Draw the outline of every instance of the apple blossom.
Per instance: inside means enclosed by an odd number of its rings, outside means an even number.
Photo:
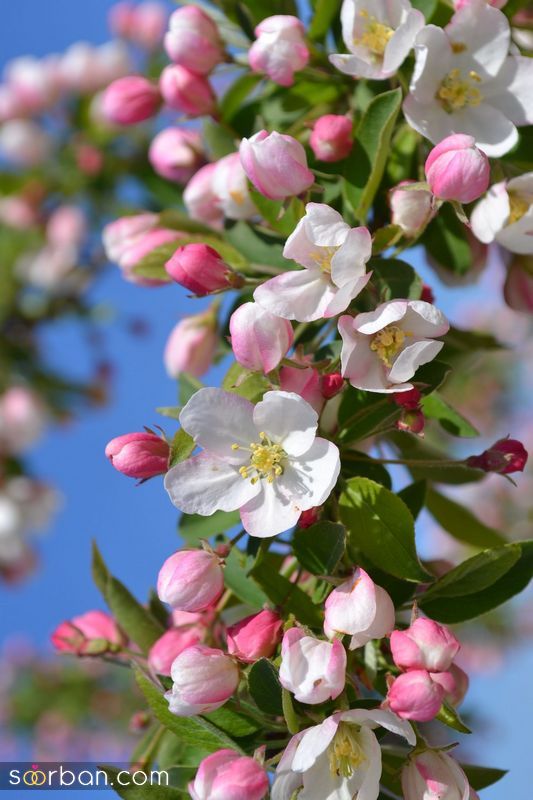
[[[445,692],[444,698],[451,706],[457,706],[461,704],[468,690],[469,684],[469,679],[467,674],[456,664],[452,664],[448,671],[436,673],[432,672],[431,677],[433,681],[441,685]]]
[[[7,160],[18,166],[28,168],[40,165],[50,156],[52,148],[52,139],[45,130],[32,120],[13,119],[3,124],[0,128],[0,151]]]
[[[267,392],[256,406],[238,395],[215,388],[203,388],[194,395],[180,413],[180,424],[204,450],[199,454],[176,465],[166,475],[165,486],[174,505],[186,513],[210,515],[217,510],[229,511],[239,509],[244,529],[252,536],[270,537],[289,529],[295,525],[302,511],[323,503],[336,483],[340,467],[338,448],[331,442],[316,436],[318,416],[308,403],[296,394],[279,391]]]
[[[256,214],[257,210],[250,196],[245,172],[242,165],[239,153],[231,153],[216,162],[212,175],[212,191],[216,199],[215,204],[225,217],[235,220],[251,218]]]
[[[386,706],[403,719],[424,722],[434,719],[441,707],[445,696],[445,690],[441,683],[433,680],[429,672],[422,669],[413,669],[395,678],[389,688],[385,702]]]
[[[168,703],[170,712],[178,716],[187,717],[211,712],[222,706],[236,691],[239,681],[239,670],[232,658],[226,655],[222,650],[199,644],[187,648],[175,658],[171,667],[171,675],[173,682],[171,690],[166,692],[165,697]]]
[[[479,469],[488,472],[495,472],[501,474],[510,474],[518,471],[523,472],[528,459],[528,452],[520,441],[507,438],[498,441],[478,456],[471,456],[466,459],[467,466]]]
[[[405,800],[423,800],[431,798],[442,798],[446,800],[474,800],[477,796],[470,788],[467,777],[457,762],[446,752],[435,750],[427,750],[410,757],[402,770],[401,778],[402,790]]]
[[[58,651],[78,655],[100,655],[106,652],[119,652],[127,643],[127,638],[118,626],[115,620],[109,614],[95,609],[58,625],[51,636],[52,643]]]
[[[315,156],[319,160],[326,162],[337,162],[347,157],[351,151],[353,146],[352,130],[353,126],[352,120],[348,116],[328,114],[320,117],[315,121],[309,142]]]
[[[172,608],[190,612],[197,612],[205,610],[218,600],[222,594],[224,587],[223,573],[220,559],[215,553],[200,550],[179,550],[167,558],[159,572],[157,584],[157,592],[161,601],[169,604]]]
[[[204,161],[202,150],[202,141],[198,132],[176,127],[161,130],[154,138],[150,146],[148,155],[151,165],[158,174],[171,181],[185,184],[194,174]]]
[[[320,383],[320,387],[322,394],[325,399],[331,399],[340,393],[345,388],[344,379],[340,373],[331,373],[321,376]]]
[[[296,17],[288,15],[274,15],[263,20],[255,29],[256,40],[252,45],[248,54],[250,67],[255,72],[266,74],[274,82],[284,87],[292,86],[294,82],[294,73],[301,70],[307,65],[309,58],[309,51],[305,43],[303,23]]]
[[[418,235],[430,221],[436,212],[435,203],[432,193],[423,187],[409,188],[415,181],[404,181],[390,190],[388,198],[391,211],[391,221],[393,225],[399,226],[406,235],[413,237]]]
[[[192,117],[202,116],[211,114],[215,111],[216,99],[212,88],[207,79],[178,64],[174,64],[166,67],[161,74],[159,83],[161,94],[166,105],[170,108]]]
[[[224,215],[218,203],[218,199],[213,187],[213,177],[219,163],[209,163],[198,170],[189,181],[183,193],[183,200],[188,213],[191,218],[218,228],[222,225]]]
[[[309,364],[306,368],[285,365],[281,368],[279,373],[280,379],[280,388],[284,391],[289,392],[293,392],[301,396],[320,415],[325,405],[325,398],[322,389],[321,382],[321,378],[318,372],[312,365],[312,358],[308,356],[299,357],[296,353],[292,359],[302,365]]]
[[[144,77],[134,75],[121,78],[113,82],[105,91],[102,102],[102,112],[107,119],[114,123],[122,125],[129,125],[138,123],[148,119],[156,114],[162,101],[157,87]]]
[[[47,240],[52,246],[61,247],[79,247],[87,236],[88,228],[88,223],[86,215],[80,207],[73,205],[61,205],[55,209],[49,218],[46,227],[46,236]]]
[[[433,24],[426,26],[418,35],[415,48],[416,62],[409,94],[403,104],[404,116],[413,128],[436,144],[450,134],[464,133],[474,137],[479,147],[490,157],[498,157],[509,151],[519,141],[516,126],[533,124],[533,62],[525,56],[509,55],[510,39],[510,26],[505,14],[481,0],[475,2],[457,11],[444,30]]]
[[[123,217],[105,226],[102,235],[103,242],[106,254],[109,260],[117,263],[121,270],[125,279],[138,285],[155,286],[168,282],[157,279],[148,279],[135,273],[134,268],[143,258],[159,246],[178,240],[183,234],[173,230],[158,227],[158,215],[150,213],[144,213],[128,217]]]
[[[200,762],[194,781],[188,784],[188,790],[192,800],[263,800],[269,789],[268,777],[262,766],[252,758],[240,755],[231,749],[223,749],[209,755]]]
[[[432,360],[442,350],[443,342],[434,341],[433,336],[442,336],[448,331],[449,325],[443,314],[432,305],[423,301],[393,300],[382,304],[373,311],[359,314],[354,318],[350,316],[341,316],[338,325],[343,342],[341,354],[342,373],[355,388],[382,393],[388,393],[411,390],[413,386],[409,381],[415,374],[418,367]]]
[[[481,242],[489,244],[495,241],[511,252],[526,255],[533,255],[533,172],[529,172],[505,182],[494,184],[485,197],[478,202],[471,215],[472,231]]]
[[[290,628],[283,636],[281,651],[282,657],[279,673],[279,678],[283,687],[293,693],[298,701],[309,704],[318,704],[337,698],[345,687],[346,653],[340,641],[336,639],[330,643],[305,634],[300,628]]]
[[[371,640],[383,638],[391,632],[395,623],[395,611],[391,598],[385,590],[377,585],[363,569],[358,567],[349,579],[335,588],[326,599],[324,629],[327,636],[331,638],[338,634],[347,634],[351,636],[350,646],[351,650],[361,647]]]
[[[505,301],[509,307],[516,311],[524,312],[529,314],[533,313],[533,264],[531,258],[527,258],[515,257],[509,267],[507,273],[504,286],[504,295]]]
[[[474,137],[463,134],[455,134],[445,138],[432,149],[425,163],[425,174],[431,190],[436,197],[443,200],[453,200],[462,203],[469,203],[479,198],[488,189],[490,178],[490,165],[487,156],[476,146]]]
[[[320,724],[299,732],[290,740],[276,769],[276,775],[271,794],[272,800],[291,800],[300,789],[306,800],[333,800],[356,797],[360,800],[377,800],[380,790],[379,785],[381,773],[381,749],[373,729],[379,726],[406,739],[411,746],[415,744],[416,736],[410,724],[389,711],[378,709],[356,709],[334,713]]]
[[[249,138],[243,138],[240,145],[239,152],[242,165],[247,176],[259,192],[269,199],[280,200],[302,193],[314,184],[314,175],[308,168],[305,151],[301,143],[292,137],[275,131],[269,133],[264,129]]]
[[[227,645],[228,653],[243,662],[252,663],[260,658],[273,656],[281,637],[283,621],[277,612],[268,609],[264,609],[258,613],[245,618],[227,628]]]
[[[169,377],[176,379],[181,373],[185,372],[195,377],[201,377],[211,366],[218,347],[218,337],[216,327],[216,315],[209,308],[206,312],[182,318],[172,330],[166,342],[163,359],[166,371]]]
[[[216,24],[206,12],[197,6],[187,5],[174,11],[169,20],[169,29],[165,36],[164,43],[168,56],[174,63],[182,66],[200,75],[208,74],[218,64],[224,60],[225,56],[222,42]]]
[[[43,434],[48,417],[48,413],[42,400],[33,390],[24,386],[14,386],[8,388],[0,397],[0,452],[19,455],[33,445]]]
[[[310,203],[306,205],[306,213],[286,242],[283,253],[285,258],[294,260],[303,266],[305,270],[290,270],[267,281],[255,290],[253,299],[272,313],[285,318],[301,321],[311,321],[340,314],[362,290],[370,279],[371,273],[366,273],[366,264],[371,256],[371,236],[366,227],[351,228],[336,210],[324,204]]]
[[[399,668],[406,670],[426,670],[430,672],[443,672],[449,669],[460,648],[460,643],[447,627],[427,618],[419,617],[411,623],[410,627],[403,631],[395,630],[391,635],[390,645],[394,662]]]
[[[45,59],[39,59],[29,56],[23,56],[9,62],[4,70],[4,74],[7,86],[17,95],[17,101],[23,106],[25,113],[37,113],[41,112],[53,104],[58,97],[59,89],[56,73],[55,66],[52,62]]]
[[[117,471],[134,478],[144,480],[167,472],[170,450],[168,443],[158,435],[146,431],[126,434],[115,438],[109,442],[105,449],[105,454]]]
[[[351,54],[334,54],[329,57],[332,64],[342,72],[357,78],[366,78],[374,80],[382,80],[396,73],[414,45],[417,35],[425,23],[424,15],[418,9],[413,9],[409,0],[397,0],[393,3],[382,3],[377,0],[344,0],[341,12],[342,33],[345,45]]]
[[[165,265],[165,269],[172,279],[198,296],[202,296],[220,290],[229,288],[232,284],[233,271],[223,260],[215,249],[205,244],[199,243],[193,243],[178,248]]]
[[[188,628],[172,628],[168,630],[160,637],[156,641],[149,650],[148,657],[148,663],[153,672],[161,675],[170,676],[172,665],[176,657],[188,647],[198,644],[202,641],[203,637],[198,627],[192,627]]]
[[[128,2],[120,2],[111,8],[109,15],[109,24],[112,31],[116,34],[148,50],[154,49],[160,44],[166,27],[167,17],[165,7],[157,2],[142,2],[137,5],[133,5]]]
[[[276,316],[256,303],[250,302],[242,305],[232,314],[229,325],[231,337],[231,344],[236,360],[242,365],[249,369],[268,373],[277,367],[292,346],[293,336],[292,324],[287,320]]]

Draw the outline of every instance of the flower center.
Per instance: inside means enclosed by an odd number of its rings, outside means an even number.
[[[513,192],[509,192],[509,197],[510,211],[508,220],[508,224],[510,225],[519,221],[528,211],[531,203],[525,198]]]
[[[398,352],[402,347],[407,335],[401,328],[395,325],[389,325],[375,334],[370,344],[370,349],[376,353],[385,366],[392,367],[391,360]]]
[[[479,106],[483,99],[483,95],[477,85],[482,81],[479,74],[473,70],[470,71],[467,78],[463,78],[460,69],[454,67],[446,76],[442,81],[438,90],[436,96],[446,112],[449,113],[471,106]]]
[[[341,722],[332,743],[328,749],[328,756],[330,768],[330,772],[332,776],[341,776],[345,778],[350,778],[359,766],[366,760],[366,756],[358,740],[358,729],[354,726],[350,724]]]
[[[256,484],[259,479],[266,478],[269,483],[273,483],[276,478],[283,474],[284,468],[283,464],[287,457],[287,455],[281,445],[273,443],[270,439],[264,432],[260,432],[260,441],[251,443],[249,448],[244,448],[237,444],[232,444],[232,450],[245,450],[251,453],[250,461],[249,465],[242,466],[239,471],[243,479],[250,479],[252,484]]]
[[[329,247],[321,247],[310,255],[311,257],[320,268],[322,272],[328,275],[331,275],[331,262],[339,247],[331,246]]]
[[[360,16],[368,19],[365,30],[359,38],[354,38],[354,44],[366,47],[372,53],[377,56],[383,56],[387,45],[389,41],[394,34],[394,29],[380,22],[374,17],[369,17],[368,11],[360,10]]]
[[[232,200],[238,205],[243,205],[245,201],[245,196],[242,191],[237,189],[229,190],[229,194]]]

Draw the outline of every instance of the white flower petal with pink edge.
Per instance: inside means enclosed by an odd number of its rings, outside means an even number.
[[[282,643],[282,659],[279,672],[280,681],[283,687],[292,693],[298,701],[308,704],[319,704],[338,697],[345,687],[346,653],[343,646],[339,640],[335,640],[331,643],[307,635],[299,628],[291,628],[285,633]]]
[[[533,172],[529,172],[507,182],[501,182],[493,185],[485,196],[476,205],[471,216],[471,224],[474,235],[483,243],[489,244],[494,241],[512,252],[523,255],[533,255]]]

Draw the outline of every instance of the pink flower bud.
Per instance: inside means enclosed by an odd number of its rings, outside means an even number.
[[[217,195],[214,190],[213,185],[214,173],[217,167],[217,163],[210,163],[199,169],[194,175],[188,183],[183,194],[183,199],[188,213],[191,218],[215,227],[221,227],[223,220],[223,213],[219,204]]]
[[[157,286],[169,282],[155,279],[149,279],[135,274],[134,267],[147,255],[158,247],[179,239],[183,234],[177,231],[156,227],[158,219],[156,214],[146,213],[129,217],[121,218],[105,226],[102,236],[106,254],[110,261],[116,262],[121,269],[125,279],[138,285],[151,286]]]
[[[321,507],[313,507],[313,508],[303,511],[297,523],[297,527],[301,529],[306,529],[310,527],[318,522],[320,517]]]
[[[435,718],[441,708],[444,697],[445,691],[441,685],[433,680],[427,671],[414,669],[395,678],[388,691],[386,702],[386,706],[403,719],[407,719],[422,722],[426,722]]]
[[[402,770],[401,781],[404,800],[425,800],[441,798],[447,800],[474,800],[478,796],[470,789],[467,777],[457,762],[445,752],[433,750],[427,750],[409,759]]]
[[[165,632],[152,646],[148,655],[148,661],[150,668],[156,673],[170,677],[172,664],[176,657],[188,647],[198,644],[202,641],[202,636],[198,627],[191,627],[189,628],[173,628]]]
[[[391,190],[388,196],[391,213],[391,223],[400,227],[405,234],[412,237],[417,235],[429,222],[434,215],[436,210],[433,194],[425,188],[407,188],[415,181],[403,181]]]
[[[164,695],[168,702],[170,711],[178,716],[187,717],[211,712],[222,706],[236,691],[239,681],[239,670],[233,659],[220,650],[202,645],[194,645],[184,650],[174,661],[170,670],[174,687]]]
[[[108,14],[108,24],[111,31],[115,36],[121,37],[126,39],[130,39],[133,25],[135,6],[129,2],[119,2],[111,7]]]
[[[91,145],[82,143],[74,146],[76,163],[80,171],[84,174],[90,176],[98,175],[102,170],[104,163],[104,158],[102,152],[97,148]]]
[[[432,289],[429,285],[424,283],[422,286],[422,291],[420,296],[420,300],[427,303],[434,304],[435,300],[435,297]]]
[[[172,279],[198,296],[204,296],[217,290],[226,289],[232,285],[231,278],[232,270],[223,260],[217,251],[208,245],[200,243],[194,243],[179,247],[165,265],[165,269]]]
[[[203,611],[219,599],[224,589],[223,573],[219,558],[215,555],[204,550],[179,550],[166,559],[158,575],[157,589],[160,600],[179,610],[194,612]]]
[[[210,368],[218,346],[218,337],[216,327],[216,318],[212,311],[183,318],[173,329],[167,341],[164,352],[164,363],[168,376],[175,379],[183,372],[189,373],[195,377],[200,377]]]
[[[308,636],[299,628],[291,628],[284,634],[282,644],[282,659],[279,672],[280,681],[283,687],[292,692],[298,701],[309,704],[318,704],[338,697],[345,687],[346,653],[340,641],[336,639],[331,643]]]
[[[227,629],[227,641],[228,653],[247,663],[252,663],[260,658],[272,656],[281,638],[281,630],[283,626],[283,621],[277,613],[268,609],[247,617]]]
[[[445,692],[445,700],[453,706],[458,706],[463,701],[469,686],[469,679],[467,674],[456,664],[452,664],[449,671],[437,673],[430,673],[432,680],[441,685]]]
[[[372,639],[382,638],[393,629],[395,621],[394,606],[390,597],[384,589],[375,584],[363,568],[356,568],[351,578],[334,589],[326,600],[324,630],[329,639],[338,634],[347,634],[351,635],[350,650],[362,646]]]
[[[337,162],[347,157],[351,151],[353,146],[352,129],[353,125],[352,120],[345,116],[328,114],[321,117],[315,122],[309,143],[312,150],[317,159],[326,162]]]
[[[486,472],[495,472],[501,474],[508,474],[519,471],[523,471],[528,459],[528,453],[525,449],[522,443],[517,440],[507,438],[498,441],[480,455],[476,456],[472,456],[466,459],[467,466],[480,469]]]
[[[131,41],[148,50],[154,49],[162,40],[166,25],[166,12],[164,7],[156,2],[145,2],[135,6],[128,2],[121,2],[112,7],[109,14],[109,25],[111,30],[115,35]]]
[[[396,405],[408,410],[415,410],[419,407],[421,399],[421,394],[419,390],[414,388],[405,392],[395,392],[392,397]]]
[[[135,432],[116,437],[107,444],[105,454],[117,471],[129,477],[144,480],[165,473],[168,469],[168,461],[170,452],[168,443],[159,436],[146,432]]]
[[[156,135],[149,148],[149,159],[152,166],[157,173],[168,180],[184,184],[191,178],[203,162],[201,136],[196,132],[178,128],[167,128]]]
[[[231,344],[236,360],[242,365],[251,370],[268,373],[277,367],[292,345],[293,337],[293,330],[290,321],[277,317],[254,302],[249,302],[240,306],[232,315],[230,321]]]
[[[264,19],[255,29],[256,40],[252,45],[248,53],[250,67],[255,72],[266,74],[276,83],[282,86],[292,86],[294,82],[294,72],[301,70],[307,65],[309,58],[309,51],[305,43],[303,23],[296,17],[288,15],[276,15]]]
[[[431,190],[435,196],[443,200],[453,200],[462,203],[469,203],[479,198],[488,189],[490,178],[490,165],[489,160],[485,153],[476,147],[474,137],[463,134],[454,134],[447,137],[431,150],[425,164],[426,177]]]
[[[297,393],[312,406],[319,415],[321,413],[325,403],[325,398],[322,392],[321,383],[321,378],[317,370],[310,366],[304,369],[290,366],[283,366],[280,371],[280,388],[284,391]],[[306,357],[302,358],[295,357],[295,360],[300,361],[302,364],[312,360]]]
[[[212,114],[216,108],[216,98],[210,84],[206,78],[191,71],[185,67],[178,65],[169,65],[163,71],[160,78],[160,88],[164,101],[169,108],[176,110],[191,117],[195,117]]]
[[[52,245],[58,247],[66,247],[71,246],[78,247],[83,241],[87,234],[87,220],[85,215],[81,209],[76,206],[68,205],[64,205],[58,207],[49,218],[46,229],[46,234],[48,242]]]
[[[314,175],[308,168],[305,151],[301,143],[292,137],[275,131],[269,134],[265,129],[248,139],[244,138],[241,142],[239,150],[242,165],[247,176],[259,192],[269,199],[280,200],[302,193],[314,184]]]
[[[423,412],[419,409],[410,410],[406,409],[402,413],[400,419],[396,421],[396,428],[401,431],[411,433],[418,435],[422,435],[425,427],[425,418]]]
[[[206,75],[219,63],[225,58],[223,45],[216,24],[203,10],[195,6],[186,6],[172,13],[169,22],[169,30],[165,36],[164,44],[169,57],[173,62],[201,75]]]
[[[410,670],[426,670],[432,672],[442,672],[448,670],[460,647],[459,643],[448,628],[430,619],[419,617],[404,631],[397,630],[392,633],[390,643],[394,663],[401,669]]]
[[[121,125],[129,125],[138,123],[148,119],[155,115],[159,108],[161,100],[158,88],[143,76],[128,76],[119,79],[110,84],[103,95],[102,104],[102,111],[105,117],[113,123]]]
[[[508,270],[504,286],[504,296],[506,304],[511,308],[516,311],[533,314],[533,259],[516,256],[512,262]]]
[[[253,758],[242,756],[230,749],[223,749],[208,756],[201,761],[197,773],[193,782],[189,783],[188,790],[192,800],[263,800],[269,789],[269,782],[265,770]]]
[[[11,386],[0,397],[0,452],[5,452],[17,455],[25,451],[39,439],[43,432],[48,418],[47,411],[40,397],[31,390],[23,386]]]
[[[98,610],[93,610],[60,624],[51,635],[52,644],[58,651],[80,655],[100,655],[106,652],[117,652],[127,644],[127,638],[110,615]]]
[[[322,393],[325,399],[331,399],[343,391],[345,385],[343,377],[340,373],[331,373],[322,376],[320,382]]]

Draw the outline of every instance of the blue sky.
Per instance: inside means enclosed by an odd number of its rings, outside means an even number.
[[[175,424],[156,415],[155,406],[175,404],[176,387],[165,375],[161,355],[166,338],[179,316],[201,309],[202,302],[187,300],[185,291],[176,286],[148,291],[123,282],[117,270],[111,270],[92,292],[95,301],[115,308],[115,319],[103,328],[109,355],[118,370],[110,406],[90,412],[66,428],[51,430],[31,455],[33,470],[59,487],[65,502],[52,528],[39,544],[43,567],[21,587],[1,588],[0,640],[22,632],[46,650],[50,633],[58,621],[102,604],[90,576],[90,541],[95,537],[110,567],[141,599],[154,582],[162,561],[177,546],[176,515],[157,478],[138,488],[110,467],[104,456],[105,445],[113,436],[158,423],[173,431]],[[477,762],[513,769],[505,782],[482,793],[483,800],[500,800],[504,797],[525,797],[526,761],[522,736],[529,723],[525,702],[533,669],[533,650],[524,650],[510,655],[501,674],[475,677],[470,694],[472,706],[483,703],[487,724],[475,733]],[[2,64],[18,55],[39,55],[62,50],[78,38],[97,43],[107,40],[105,15],[112,2],[105,0],[19,0],[3,3],[0,35]],[[70,322],[46,329],[41,340],[48,362],[82,377],[90,374],[92,362],[78,327]],[[478,296],[485,301],[499,291],[499,276],[485,278],[482,289],[436,289],[440,307],[458,319],[457,307]],[[127,333],[127,320],[142,317],[149,322],[149,335],[142,339]],[[205,382],[217,382],[216,370]],[[437,283],[432,273],[430,283]]]

